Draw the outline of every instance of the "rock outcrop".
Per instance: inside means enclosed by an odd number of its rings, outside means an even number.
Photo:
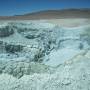
[[[47,23],[44,21],[38,21],[40,22],[34,21],[7,21],[5,25],[3,24],[5,23],[0,24],[0,90],[90,90],[90,43],[89,41],[90,37],[89,32],[85,34],[87,28],[90,28],[90,26],[89,25],[71,28],[69,28],[58,26],[54,24]]]
[[[69,60],[63,64],[58,66],[57,68],[56,66],[54,73],[50,74],[51,73],[40,73],[36,74],[36,73],[32,75],[25,75],[22,77],[18,79],[13,77],[13,76],[6,74],[1,74],[0,77],[0,82],[1,80],[0,84],[1,90],[7,90],[8,87],[8,90],[31,90],[29,89],[36,90],[60,90],[60,89],[64,90],[68,89],[66,90],[89,90],[90,88],[90,51],[86,51],[78,55],[70,60]],[[35,71],[35,68],[37,73],[37,66],[33,68]],[[40,68],[42,68],[42,65],[40,65]],[[26,65],[27,67],[29,66],[27,65]],[[45,70],[43,69],[42,69],[43,71]]]
[[[13,34],[14,34],[14,32],[13,27],[12,27],[8,25],[1,27],[0,28],[0,37],[7,37]]]

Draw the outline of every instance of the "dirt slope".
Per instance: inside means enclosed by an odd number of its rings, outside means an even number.
[[[1,15],[0,20],[29,20],[42,19],[56,19],[69,18],[90,18],[90,9],[65,9],[61,10],[50,10],[42,11],[31,13],[26,14],[22,15],[10,16],[2,16]]]

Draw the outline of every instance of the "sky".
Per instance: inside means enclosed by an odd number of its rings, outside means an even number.
[[[6,16],[19,15],[27,13],[28,13],[44,10],[52,10],[55,9],[53,10],[60,9],[75,8],[90,8],[90,0],[0,0],[0,16]]]

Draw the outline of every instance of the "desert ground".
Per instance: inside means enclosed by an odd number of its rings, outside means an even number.
[[[29,20],[0,20],[0,90],[90,90],[90,18],[67,18],[63,19],[52,18],[54,19],[49,19]]]
[[[76,18],[78,19],[74,18],[76,19],[68,18],[66,19],[55,19],[47,20],[47,22],[58,25],[64,27],[77,27],[83,25],[81,26],[90,24],[90,19],[88,17],[87,19],[85,18],[86,19],[80,18]]]

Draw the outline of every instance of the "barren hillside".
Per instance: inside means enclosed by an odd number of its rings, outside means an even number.
[[[90,9],[65,9],[61,10],[50,10],[42,11],[31,13],[26,14],[22,15],[10,16],[4,16],[6,17],[2,16],[0,18],[0,20],[29,20],[42,19],[56,19],[69,18],[90,18]]]

